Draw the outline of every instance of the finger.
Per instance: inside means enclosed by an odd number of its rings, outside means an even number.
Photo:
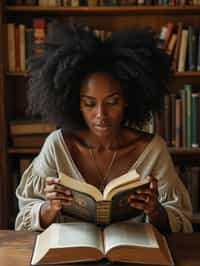
[[[150,189],[155,189],[153,190],[157,189],[157,180],[155,178],[151,178],[150,185]]]
[[[55,177],[47,177],[45,181],[47,185],[55,184],[59,184],[60,183],[60,179]]]
[[[149,196],[143,193],[144,194],[134,194],[130,196],[128,200],[130,201],[128,202],[140,200],[141,201],[145,201],[148,196],[149,198]]]
[[[139,194],[144,194],[151,195],[152,194],[152,190],[150,188],[147,188],[143,189],[137,189],[136,192],[137,196]]]
[[[135,208],[139,210],[145,210],[146,206],[146,204],[141,202],[137,202],[133,201],[135,202],[130,203],[130,207]]]
[[[44,190],[46,193],[51,192],[57,192],[62,193],[68,196],[72,195],[72,193],[70,189],[67,189],[62,186],[58,184],[52,183],[54,184],[48,185],[46,186]]]
[[[71,196],[67,196],[62,193],[61,193],[54,191],[55,192],[47,193],[46,195],[47,199],[52,200],[61,200],[68,201],[72,201],[73,197]]]

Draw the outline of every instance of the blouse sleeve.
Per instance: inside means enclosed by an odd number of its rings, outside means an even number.
[[[45,199],[44,195],[45,177],[49,176],[56,177],[57,175],[54,157],[53,154],[53,148],[50,142],[50,138],[47,138],[40,153],[33,161],[28,168],[27,168],[22,176],[20,183],[16,190],[16,195],[18,200],[19,208],[19,212],[16,218],[15,225],[15,229],[18,230],[35,231],[42,230],[39,220],[39,214],[41,205],[44,203]]]
[[[160,138],[160,151],[153,168],[152,174],[158,181],[159,200],[162,205],[166,209],[168,216],[169,221],[172,232],[176,232],[180,231],[187,232],[192,232],[191,216],[192,218],[192,207],[189,195],[187,190],[181,180],[177,175],[176,171],[169,153],[166,144],[162,138]]]

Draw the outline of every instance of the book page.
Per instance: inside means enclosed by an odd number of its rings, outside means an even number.
[[[58,228],[56,225],[58,224],[53,224],[46,229],[46,230],[41,233],[37,235],[35,244],[34,251],[32,258],[32,264],[36,264],[38,260],[39,260],[44,256],[54,243],[58,243],[57,242],[56,236],[58,235]]]
[[[83,193],[88,194],[93,197],[96,201],[99,201],[103,199],[103,196],[101,192],[94,186],[87,183],[83,182],[80,181],[75,179],[68,176],[63,173],[61,173],[60,172],[59,177],[61,180],[61,185],[62,185],[70,189],[72,189],[76,191],[79,191]]]
[[[93,253],[94,258],[96,258],[96,254],[104,254],[103,241],[103,235],[101,229],[92,224],[81,222],[75,222],[71,223],[65,223],[61,224],[57,223],[52,224],[43,232],[37,236],[36,242],[33,255],[31,264],[36,264],[39,262],[44,263],[53,261],[53,257],[55,261],[60,262],[69,260],[69,262],[71,257],[74,262],[76,257],[78,262],[81,257],[81,260],[88,260],[86,253],[80,254],[81,248],[84,248],[84,252],[88,252],[87,248],[89,247],[101,251],[98,253]],[[90,253],[88,254],[93,254],[89,249]],[[79,254],[76,254],[77,251]],[[70,258],[70,254],[72,255]]]
[[[122,222],[120,223],[112,224],[104,229],[104,237],[105,253],[110,249],[116,246],[123,245],[133,246],[152,247],[157,248],[158,244],[153,232],[152,228],[150,224],[141,223],[127,222]]]
[[[68,223],[58,224],[59,229],[58,232],[56,247],[60,248],[63,247],[74,247],[72,246],[78,247],[82,246],[87,247],[95,247],[99,249],[103,252],[102,239],[101,230],[93,224],[81,222],[75,222],[71,223]]]
[[[139,174],[137,173],[135,169],[132,170],[123,175],[118,177],[107,184],[104,190],[103,194],[103,198],[107,200],[111,200],[112,196],[113,196],[114,192],[117,188],[120,189],[125,185],[132,184],[136,181],[138,181],[140,178]],[[110,195],[111,194],[113,195]]]

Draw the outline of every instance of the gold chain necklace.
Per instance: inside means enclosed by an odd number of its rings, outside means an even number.
[[[111,160],[106,170],[105,175],[103,175],[101,171],[97,162],[96,161],[93,149],[91,148],[89,148],[89,151],[94,162],[94,164],[96,168],[96,172],[98,173],[99,183],[98,187],[101,192],[103,192],[104,189],[106,185],[106,183],[109,179],[110,178],[109,175],[111,171],[113,165],[115,161],[117,155],[117,151],[114,152]]]

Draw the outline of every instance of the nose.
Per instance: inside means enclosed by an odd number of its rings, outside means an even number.
[[[97,106],[96,117],[99,119],[105,118],[107,113],[106,110],[105,106],[102,105],[104,104],[100,104]]]

